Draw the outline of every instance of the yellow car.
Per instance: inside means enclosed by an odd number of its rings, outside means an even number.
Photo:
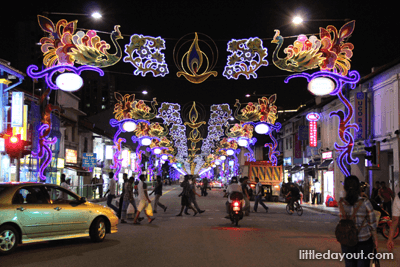
[[[18,244],[21,244],[51,240],[84,237],[89,236],[95,242],[99,242],[103,241],[107,233],[116,233],[117,229],[118,219],[112,209],[100,205],[87,202],[85,198],[81,197],[70,191],[62,187],[53,184],[33,183],[0,183],[0,255],[9,254],[15,250]]]

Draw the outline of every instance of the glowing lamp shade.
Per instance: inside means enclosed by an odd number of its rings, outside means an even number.
[[[56,79],[56,84],[58,88],[64,91],[75,91],[80,89],[83,85],[83,79],[78,75],[74,73],[61,73]]]
[[[232,149],[228,149],[226,152],[228,156],[232,156],[234,154],[234,150]]]
[[[125,131],[128,132],[133,132],[136,128],[136,123],[132,121],[127,121],[125,122],[124,122],[122,126]]]
[[[223,155],[219,158],[223,161],[226,159],[226,156]]]
[[[157,147],[153,149],[153,153],[157,155],[159,155],[161,153],[161,149]]]
[[[17,143],[19,141],[18,137],[14,136],[11,136],[10,138],[10,142],[13,143]]]
[[[238,145],[242,147],[246,147],[248,145],[248,141],[247,138],[239,138],[238,143]]]
[[[264,134],[268,133],[270,127],[265,123],[260,123],[256,125],[255,128],[256,133],[260,134]]]
[[[336,86],[335,82],[331,79],[327,77],[317,77],[310,81],[308,85],[308,91],[309,91],[314,95],[318,96],[322,96],[327,95],[334,91],[334,90]]]
[[[146,137],[141,140],[141,144],[144,146],[149,146],[151,143],[151,138]]]
[[[165,155],[165,154],[161,156],[162,161],[163,160],[167,160],[168,159],[168,155]]]

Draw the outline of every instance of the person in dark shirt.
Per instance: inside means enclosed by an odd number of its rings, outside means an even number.
[[[160,176],[157,176],[156,183],[157,181],[157,183],[154,189],[150,194],[151,196],[154,192],[155,196],[155,198],[153,208],[153,213],[157,213],[157,205],[161,207],[164,211],[164,213],[167,209],[167,207],[161,203],[160,204],[159,200],[162,195],[162,190],[163,184]]]
[[[244,212],[245,210],[245,216],[249,216],[250,210],[250,198],[247,185],[248,179],[248,177],[246,176],[244,177],[239,179],[240,184],[241,183],[243,194],[244,199],[245,203]]]
[[[287,195],[285,196],[287,197],[291,196],[291,198],[289,202],[290,211],[293,213],[294,211],[294,202],[298,201],[300,198],[300,193],[299,189],[295,184],[291,183],[290,184],[289,191]]]

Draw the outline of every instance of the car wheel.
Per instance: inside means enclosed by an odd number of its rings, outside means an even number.
[[[6,226],[0,227],[0,255],[6,255],[12,253],[16,248],[18,244],[19,237],[19,233],[18,232],[14,227],[8,225],[4,225]]]
[[[95,219],[95,220],[92,224],[89,230],[90,238],[95,242],[100,242],[104,240],[106,235],[106,226],[105,219],[100,217],[100,218]]]

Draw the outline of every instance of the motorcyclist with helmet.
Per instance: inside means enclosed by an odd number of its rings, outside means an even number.
[[[243,202],[243,196],[242,187],[238,184],[238,180],[237,177],[232,177],[231,180],[231,182],[227,189],[225,193],[225,196],[228,196],[228,199],[226,203],[226,210],[228,214],[229,215],[225,217],[229,219],[230,207],[230,203],[232,203],[232,201],[230,197],[232,194],[236,192],[241,194],[242,195],[241,202]]]

